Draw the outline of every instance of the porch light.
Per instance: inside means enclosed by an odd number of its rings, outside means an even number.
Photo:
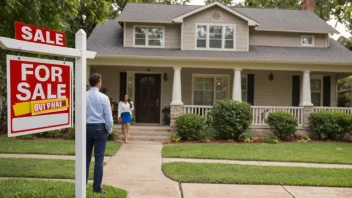
[[[166,80],[167,82],[168,77],[167,73],[165,73],[163,77],[165,82]]]
[[[273,73],[270,73],[269,76],[269,80],[272,81],[273,81],[274,77]]]

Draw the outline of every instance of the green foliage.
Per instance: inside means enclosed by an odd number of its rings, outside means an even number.
[[[68,133],[67,133],[62,136],[66,139],[75,140],[75,127],[70,128],[68,129]]]
[[[215,130],[212,128],[211,127],[207,127],[204,131],[202,135],[201,135],[203,140],[205,141],[203,142],[210,142],[215,139],[215,138],[217,135],[216,130]]]
[[[276,144],[279,143],[280,139],[276,136],[266,136],[268,137],[264,137],[263,140],[262,138],[263,142],[272,144]]]
[[[298,121],[296,117],[295,117],[289,113],[283,112],[272,112],[274,113],[270,113],[268,117],[268,122],[269,126],[273,129],[273,133],[280,138],[283,138],[289,136],[295,136],[296,129],[298,125]]]
[[[254,136],[252,132],[251,131],[247,131],[243,133],[239,136],[239,140],[240,140],[246,143],[250,143],[254,140]]]
[[[231,100],[224,100],[222,101],[216,101],[213,108],[211,112],[212,120],[212,126],[216,129],[219,134],[221,138],[228,139],[232,138],[237,139],[243,132],[247,131],[251,123],[252,119],[252,114],[250,105],[248,103],[235,101]]]
[[[15,137],[16,139],[27,140],[33,140],[35,138],[34,135],[30,134],[28,135],[24,135]]]
[[[109,133],[107,140],[110,141],[114,141],[116,138],[116,134],[117,136],[116,131],[111,131],[113,132]]]
[[[350,97],[348,97],[345,95],[339,95],[338,98],[338,107],[349,107],[350,105]]]
[[[171,141],[174,142],[178,142],[183,138],[179,136],[180,135],[174,134],[173,134],[171,138]]]
[[[42,132],[44,133],[40,133],[36,136],[42,137],[53,138],[61,137],[63,136],[61,132],[59,131],[61,130],[52,130],[54,131]]]
[[[170,106],[165,106],[162,110],[163,116],[163,120],[165,125],[170,125]]]
[[[205,126],[205,122],[203,118],[201,116],[192,114],[185,114],[177,118],[176,122],[176,126],[177,134],[181,137],[188,140],[192,140],[199,139],[201,131],[203,131]]]
[[[321,139],[321,138],[325,137],[332,140],[335,139],[339,139],[343,137],[344,137],[345,133],[350,132],[352,127],[352,115],[348,115],[344,113],[338,112],[332,112],[322,111],[320,112],[312,113],[310,119],[310,127],[311,131]]]

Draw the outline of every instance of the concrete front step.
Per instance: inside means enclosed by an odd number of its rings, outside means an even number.
[[[134,135],[136,136],[130,135],[129,134],[128,140],[137,141],[156,141],[165,142],[170,140],[170,137],[151,136],[142,136]],[[124,135],[118,135],[117,138],[118,140],[122,140],[124,139]]]
[[[143,131],[139,132],[131,131],[129,132],[129,136],[154,136],[167,137],[171,137],[172,133],[170,132],[155,132]],[[118,131],[117,134],[118,135],[123,135],[122,131]]]

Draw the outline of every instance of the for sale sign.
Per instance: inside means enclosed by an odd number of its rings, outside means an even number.
[[[71,96],[72,86],[71,78],[72,72],[72,62],[67,62],[34,58],[7,55],[7,73],[8,81],[7,85],[8,95],[8,136],[17,136],[64,128],[71,127],[72,123],[72,100]]]

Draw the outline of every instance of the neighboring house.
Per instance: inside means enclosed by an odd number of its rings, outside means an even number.
[[[315,9],[311,4],[313,0],[303,1],[302,7],[309,10],[293,10],[249,8],[231,8],[217,2],[202,6],[128,3],[117,19],[108,21],[102,25],[97,25],[88,40],[88,49],[97,52],[96,59],[87,61],[90,73],[99,72],[103,77],[103,86],[109,90],[108,95],[118,102],[126,92],[136,102],[135,115],[137,123],[162,123],[162,108],[171,104],[171,125],[174,125],[176,117],[184,113],[194,113],[204,116],[216,100],[231,99],[248,102],[253,107],[253,128],[265,126],[262,113],[267,110],[272,111],[283,110],[291,113],[298,118],[300,126],[306,126],[308,118],[311,112],[323,109],[334,109],[337,105],[337,80],[352,72],[352,53],[339,43],[329,38],[330,34],[339,33],[311,11]],[[337,109],[345,112],[350,109]]]

